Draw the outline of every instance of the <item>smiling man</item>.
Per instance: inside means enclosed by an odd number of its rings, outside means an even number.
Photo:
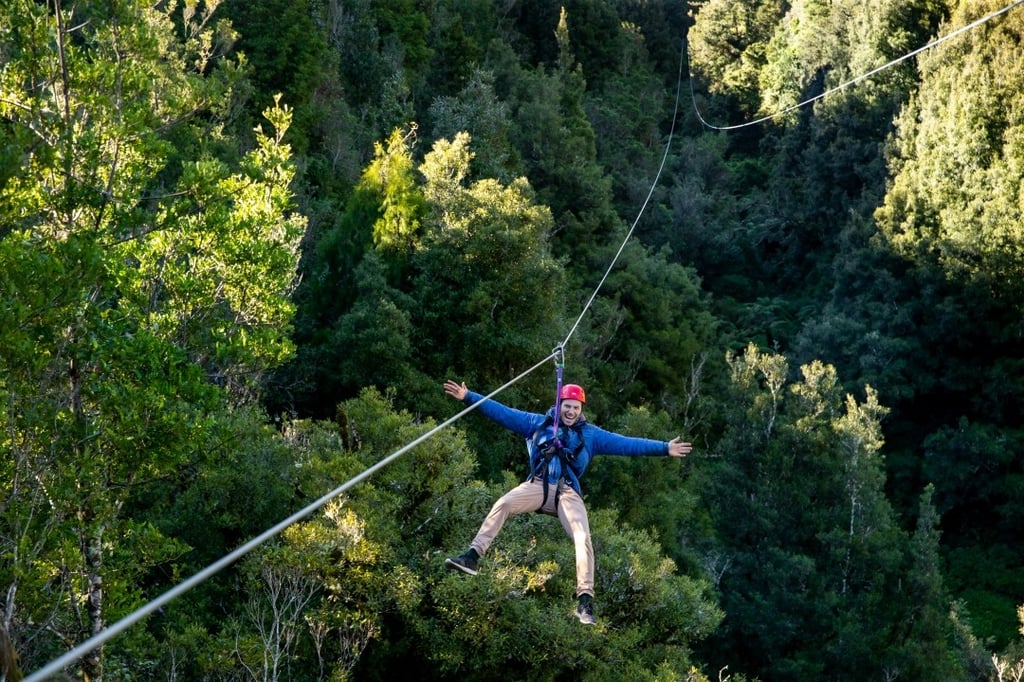
[[[473,575],[477,574],[479,558],[485,554],[509,516],[529,512],[543,512],[557,517],[575,544],[578,606],[575,614],[584,625],[597,623],[593,613],[594,579],[594,555],[587,513],[580,486],[580,479],[595,455],[604,454],[626,456],[665,456],[682,457],[691,452],[692,446],[679,438],[663,441],[625,436],[602,429],[588,422],[583,412],[586,396],[583,387],[568,383],[560,390],[558,402],[545,414],[531,413],[510,408],[493,400],[486,400],[477,409],[485,416],[527,439],[531,473],[526,481],[502,496],[492,507],[466,552],[445,562],[449,568]],[[444,383],[445,393],[469,406],[483,400],[483,396],[468,389],[465,384],[449,380]],[[555,425],[556,409],[559,419]]]

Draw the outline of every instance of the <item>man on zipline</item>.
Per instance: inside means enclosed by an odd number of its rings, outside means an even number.
[[[477,408],[485,416],[528,440],[530,474],[527,480],[498,499],[483,522],[468,551],[445,562],[449,568],[476,576],[479,557],[483,556],[509,516],[529,512],[543,512],[558,517],[564,529],[573,539],[575,547],[578,604],[576,614],[582,624],[597,623],[593,614],[594,578],[594,555],[587,512],[582,497],[579,481],[594,455],[603,454],[630,456],[662,456],[683,457],[692,451],[692,445],[677,438],[667,442],[625,436],[602,429],[588,422],[582,412],[586,399],[583,388],[575,384],[565,384],[558,395],[559,427],[554,426],[555,406],[545,414],[531,413],[510,408],[493,400],[487,400]],[[444,383],[445,393],[469,406],[481,401],[483,396],[467,389],[466,384],[449,380]]]

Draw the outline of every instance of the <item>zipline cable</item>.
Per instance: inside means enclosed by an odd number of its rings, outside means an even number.
[[[786,114],[855,84],[914,56],[953,38],[960,34],[973,29],[1011,10],[1024,2],[1024,0],[1016,0],[1008,5],[929,43],[850,80],[806,100],[760,118],[740,124],[728,126],[719,126],[708,123],[701,114],[697,106],[696,95],[693,88],[693,74],[689,74],[691,98],[696,116],[705,127],[720,131],[728,131],[756,125]]]
[[[37,671],[24,678],[23,682],[41,682],[62,671],[64,667],[76,662],[160,608],[234,563],[290,526],[304,519],[342,493],[366,479],[399,457],[472,411],[491,398],[535,371],[550,360],[555,359],[561,368],[563,348],[575,331],[593,302],[633,233],[656,188],[666,163],[674,135],[679,106],[685,50],[685,39],[681,48],[675,103],[669,135],[660,165],[647,196],[615,256],[564,340],[550,354],[533,366],[472,405],[425,433],[335,489],[280,522],[148,603],[83,642]]]
[[[293,524],[305,518],[345,491],[369,477],[405,453],[475,409],[484,402],[525,377],[557,355],[553,352],[535,365],[489,394],[482,400],[468,407],[394,452],[343,484],[244,544],[186,580],[122,619],[93,636],[37,671],[24,678],[23,682],[41,682],[51,676],[59,673],[67,666],[75,662],[163,606],[237,561]]]

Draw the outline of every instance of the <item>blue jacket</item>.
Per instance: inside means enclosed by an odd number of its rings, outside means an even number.
[[[561,460],[557,457],[552,459],[548,467],[548,482],[555,485],[563,475],[570,487],[582,495],[579,481],[594,456],[601,454],[628,456],[668,456],[668,442],[650,439],[624,436],[590,424],[582,414],[575,427],[568,428],[560,424],[559,439],[567,452],[576,453],[575,459],[569,462],[567,471],[563,471]],[[517,410],[490,399],[483,402],[477,409],[482,414],[508,429],[526,438],[529,451],[531,478],[543,471],[544,459],[534,442],[535,433],[546,425],[550,430],[554,414],[554,406],[545,414],[533,413]],[[463,402],[468,406],[481,401],[484,396],[469,390]]]

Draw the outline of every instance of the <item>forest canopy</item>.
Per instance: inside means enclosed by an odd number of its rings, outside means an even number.
[[[1020,343],[1024,295],[1024,123],[1024,8],[996,0],[707,0],[688,2],[484,0],[172,0],[164,3],[2,0],[0,21],[0,679],[20,680],[434,429],[437,433],[64,670],[76,680],[390,680],[415,670],[419,679],[746,680],[1018,680],[1024,678],[1024,360]],[[460,408],[441,388],[451,378],[518,409],[544,413],[554,402],[557,370],[587,390],[587,417],[607,429],[665,441],[680,435],[695,446],[686,460],[598,457],[582,482],[597,556],[595,628],[572,618],[575,555],[557,520],[535,513],[512,518],[472,579],[445,570],[444,558],[463,549],[495,499],[528,475],[522,440],[474,414],[439,430]],[[970,25],[970,29],[905,59],[910,52]]]

